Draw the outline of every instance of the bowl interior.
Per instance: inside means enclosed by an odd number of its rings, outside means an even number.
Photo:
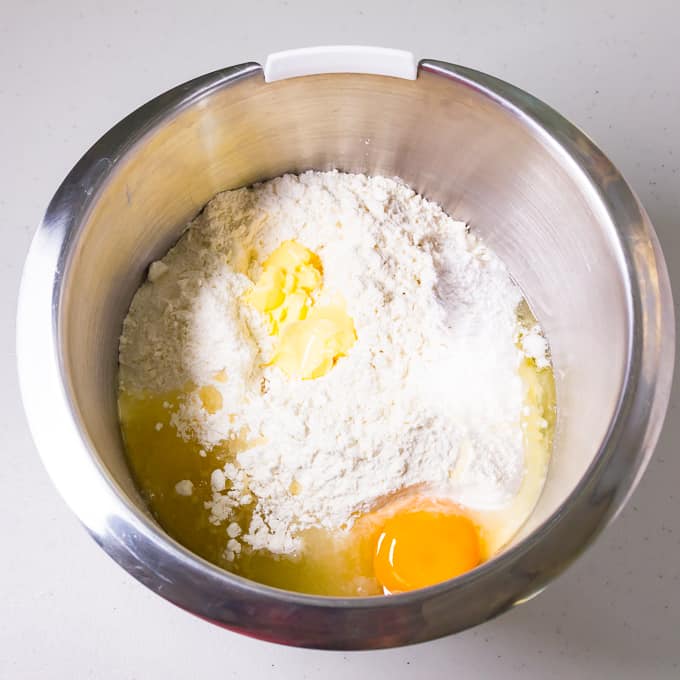
[[[82,223],[64,275],[59,318],[62,356],[75,409],[101,463],[131,502],[146,511],[127,469],[117,418],[116,399],[117,346],[123,318],[148,265],[176,241],[186,223],[216,193],[289,172],[332,169],[400,177],[455,218],[465,220],[507,264],[549,337],[553,354],[559,409],[553,458],[543,496],[515,543],[547,519],[582,479],[602,443],[621,394],[630,339],[628,294],[624,261],[616,232],[588,178],[554,140],[508,103],[464,79],[448,77],[425,65],[416,80],[341,74],[304,77],[267,84],[256,67],[248,76],[209,90],[147,127],[121,158],[101,160],[105,179]]]

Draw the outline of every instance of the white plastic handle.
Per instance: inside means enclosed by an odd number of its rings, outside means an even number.
[[[387,48],[364,46],[320,46],[289,50],[273,53],[267,57],[264,68],[265,82],[271,82],[301,76],[329,73],[355,73],[381,75],[415,80],[417,76],[417,63],[413,54],[407,51]]]

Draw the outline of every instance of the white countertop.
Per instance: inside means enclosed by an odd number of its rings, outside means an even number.
[[[251,640],[211,626],[175,608],[140,585],[99,550],[58,497],[41,466],[26,427],[16,385],[14,337],[15,299],[22,262],[32,233],[58,183],[89,145],[125,114],[158,93],[192,77],[230,64],[263,59],[269,51],[313,44],[364,43],[412,49],[416,55],[462,63],[504,78],[544,99],[588,132],[612,158],[636,189],[654,222],[669,264],[676,300],[680,298],[680,4],[673,0],[634,2],[615,0],[532,1],[474,0],[361,2],[191,1],[42,2],[2,0],[0,14],[0,202],[3,242],[0,252],[0,360],[1,364],[0,423],[4,462],[0,474],[0,526],[4,544],[0,561],[0,678],[172,679],[190,677],[367,679],[438,678],[680,678],[680,377],[677,373],[667,425],[646,475],[621,516],[599,541],[541,596],[494,621],[453,637],[414,647],[380,652],[332,653],[290,649]]]

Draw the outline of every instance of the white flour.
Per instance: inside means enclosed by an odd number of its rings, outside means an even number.
[[[524,354],[517,347],[517,306],[522,297],[502,263],[459,223],[399,181],[361,175],[309,172],[297,177],[288,175],[257,186],[219,194],[191,224],[180,242],[151,271],[133,301],[120,342],[121,388],[132,393],[169,391],[187,385],[212,385],[222,393],[223,408],[210,416],[194,391],[170,420],[181,436],[197,438],[205,450],[247,432],[249,440],[258,442],[212,475],[211,521],[229,526],[228,558],[233,558],[244,544],[286,554],[299,549],[298,532],[308,527],[345,528],[387,494],[418,485],[473,508],[500,508],[514,497],[525,473],[520,417],[524,390],[516,369]],[[358,341],[328,374],[315,380],[291,381],[276,367],[263,367],[273,348],[256,311],[238,300],[257,277],[262,260],[286,239],[294,239],[321,256],[325,289],[342,293],[357,331]],[[537,329],[525,343],[525,351],[542,362],[547,348]],[[249,527],[234,523],[234,508],[255,503]],[[219,371],[226,372],[226,383],[214,379]]]

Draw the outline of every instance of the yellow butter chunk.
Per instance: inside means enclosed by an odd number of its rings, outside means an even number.
[[[338,296],[329,298],[322,293],[323,274],[321,262],[317,255],[297,242],[290,240],[282,243],[263,263],[262,272],[255,285],[245,296],[246,301],[265,316],[270,335],[278,340],[271,363],[282,369],[289,377],[307,379],[317,378],[328,373],[340,357],[346,355],[357,339],[353,321],[346,311],[344,301]]]
[[[208,413],[213,414],[217,413],[217,411],[221,410],[223,404],[222,395],[218,389],[211,385],[207,385],[200,388],[198,393],[203,407]]]
[[[345,356],[356,340],[356,335],[352,319],[347,313],[342,300],[313,306],[305,319],[292,323],[286,327],[279,337],[279,342],[272,363],[279,366],[288,376],[306,379],[317,378],[329,372],[339,357]]]

